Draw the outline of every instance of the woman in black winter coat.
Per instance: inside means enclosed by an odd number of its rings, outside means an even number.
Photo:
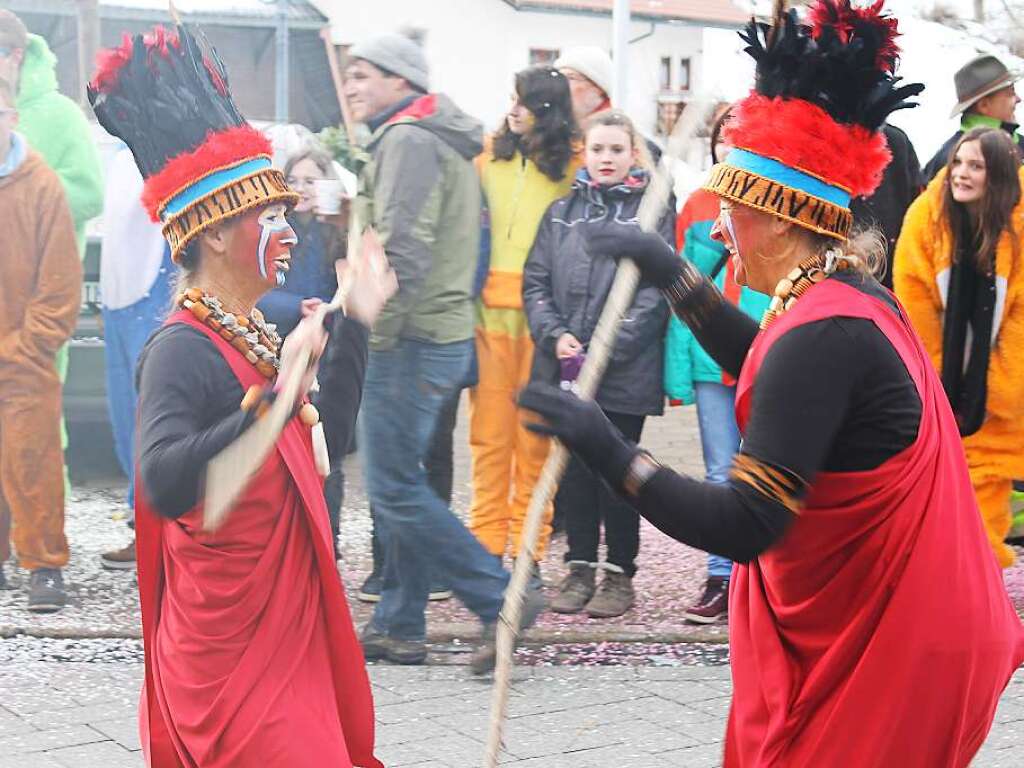
[[[645,145],[629,118],[615,109],[592,117],[585,129],[585,165],[578,174],[569,195],[551,204],[541,223],[524,270],[523,293],[524,306],[535,346],[531,380],[572,386],[612,284],[616,268],[615,261],[589,255],[587,244],[596,232],[637,224],[637,211],[650,175]],[[573,613],[585,610],[590,616],[607,618],[624,614],[635,600],[632,582],[639,545],[639,519],[634,509],[617,498],[604,483],[573,456],[559,492],[559,503],[564,514],[569,549],[565,557],[569,570],[551,607],[556,612]],[[632,305],[620,325],[614,350],[596,399],[611,421],[628,440],[639,440],[646,416],[663,413],[663,341],[669,310],[658,289],[642,283]],[[658,228],[670,245],[674,240],[671,211]],[[597,563],[601,520],[605,522],[606,562]],[[598,567],[606,572],[599,588],[595,582]]]

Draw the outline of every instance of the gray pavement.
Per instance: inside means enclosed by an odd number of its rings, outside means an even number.
[[[502,765],[520,768],[702,768],[721,765],[721,746],[731,690],[727,665],[669,667],[649,666],[519,667],[514,672]],[[19,638],[0,641],[2,668],[0,679],[0,768],[125,768],[142,764],[136,725],[136,704],[142,673],[137,641],[121,652],[128,660],[80,661],[89,643],[54,648],[55,641]],[[388,768],[470,768],[481,765],[489,717],[490,681],[471,679],[464,666],[399,667],[372,664],[370,670],[376,705],[378,754]],[[977,768],[1019,768],[1024,750],[1024,673],[1020,671],[1003,694],[992,732],[973,764]],[[119,646],[106,640],[106,650],[93,658],[116,658]],[[49,644],[43,656],[34,650],[40,643]]]

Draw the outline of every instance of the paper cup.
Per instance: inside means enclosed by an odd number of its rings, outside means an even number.
[[[316,213],[326,215],[335,215],[341,213],[341,203],[344,192],[344,186],[342,181],[333,179],[324,179],[314,181]]]

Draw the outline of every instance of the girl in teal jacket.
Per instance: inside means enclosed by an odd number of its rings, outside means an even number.
[[[739,447],[740,437],[734,413],[735,381],[722,370],[699,344],[690,329],[673,316],[670,321],[665,348],[665,392],[672,404],[696,404],[707,482],[727,482],[732,459]],[[769,297],[736,284],[733,274],[733,265],[722,243],[711,240],[710,233],[719,211],[718,197],[699,188],[687,199],[676,220],[676,242],[681,254],[712,278],[724,297],[758,320],[768,306]],[[708,555],[708,577],[702,597],[683,614],[688,621],[705,624],[713,623],[726,615],[732,562],[728,558]],[[712,135],[712,159],[717,162],[716,147],[718,131],[728,112],[719,118]]]

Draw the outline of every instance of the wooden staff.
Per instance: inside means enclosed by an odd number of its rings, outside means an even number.
[[[336,94],[341,110],[343,123],[350,146],[356,145],[355,125],[347,99],[344,93],[343,80],[336,49],[331,39],[331,30],[329,26],[323,28],[320,33],[325,46],[325,50]]]
[[[524,595],[529,578],[544,511],[554,496],[569,460],[569,451],[559,440],[553,439],[550,451],[533,491],[523,528],[519,554],[516,560],[497,627],[496,647],[497,655],[492,692],[491,716],[483,768],[497,768],[507,710],[508,694],[515,642],[518,634]],[[619,322],[632,303],[640,277],[639,270],[630,258],[621,258],[607,299],[589,344],[586,359],[577,382],[577,395],[582,399],[592,399],[598,389],[615,343]],[[711,111],[710,102],[691,102],[674,127],[667,149],[643,196],[638,213],[639,227],[648,233],[656,230],[672,191],[672,175],[667,155],[681,159],[701,126],[706,124]]]

